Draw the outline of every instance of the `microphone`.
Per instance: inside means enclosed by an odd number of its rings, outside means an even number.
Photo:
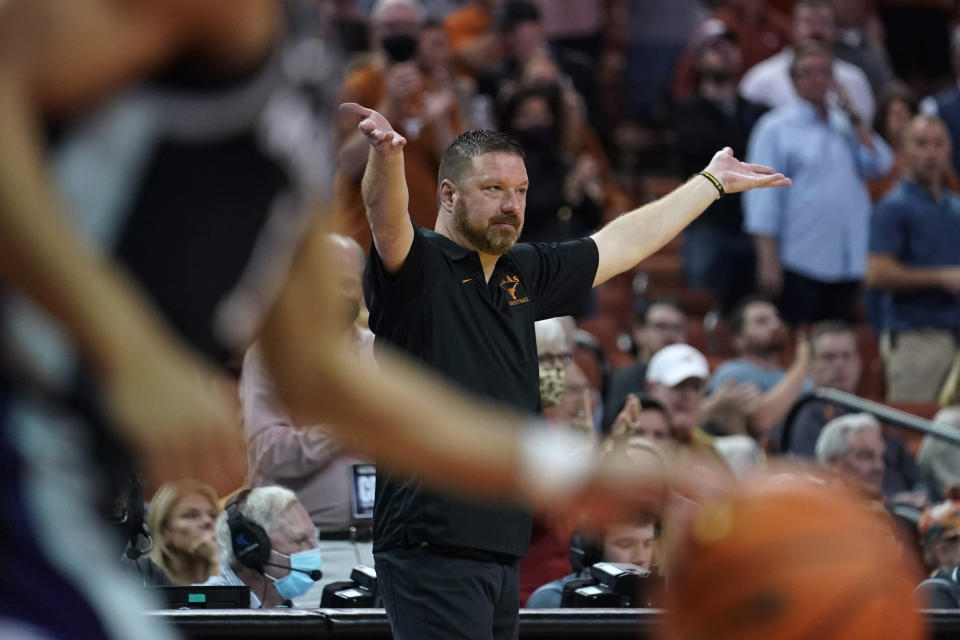
[[[127,549],[125,551],[125,556],[129,559],[134,561],[147,554],[153,549],[153,539],[141,529],[134,534],[129,541]],[[136,543],[142,538],[148,543],[143,547]]]
[[[309,571],[288,566],[283,565],[279,565],[274,563],[265,562],[264,565],[269,566],[288,569],[292,571],[297,571],[309,575],[314,581],[318,581],[322,578],[323,574],[321,570],[311,570]]]

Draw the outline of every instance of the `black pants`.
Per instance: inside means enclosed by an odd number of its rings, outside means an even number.
[[[779,306],[783,319],[792,325],[816,322],[820,320],[838,320],[853,321],[855,308],[861,291],[861,281],[822,282],[784,269],[783,276],[783,288]]]
[[[429,638],[457,640],[512,640],[518,638],[518,612],[519,606],[518,561],[507,564],[440,555],[426,548],[417,547],[410,549],[392,549],[374,554],[378,585],[395,640],[421,640]]]

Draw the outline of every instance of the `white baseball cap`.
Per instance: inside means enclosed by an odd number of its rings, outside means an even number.
[[[708,361],[702,353],[692,346],[685,344],[672,344],[657,351],[649,361],[646,372],[646,381],[663,384],[669,387],[673,387],[687,379],[691,378],[708,379],[710,374]]]

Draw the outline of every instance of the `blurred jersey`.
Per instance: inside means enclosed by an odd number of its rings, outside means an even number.
[[[74,121],[51,123],[49,157],[56,181],[81,234],[117,257],[182,337],[210,356],[223,361],[249,340],[279,287],[315,202],[329,202],[333,166],[330,136],[339,62],[329,45],[313,36],[316,24],[302,18],[316,9],[286,1],[277,5],[285,16],[275,45],[254,67],[228,77],[201,74],[202,61],[184,57],[148,81],[124,89]],[[0,616],[0,634],[13,627],[12,616],[40,628],[55,637],[129,637],[130,628],[152,638],[139,595],[113,573],[123,546],[113,547],[94,508],[123,473],[131,457],[103,424],[91,379],[84,375],[70,344],[48,319],[23,300],[7,297],[3,302],[3,374],[0,386],[0,548],[6,569],[0,577],[0,598],[9,617]]]

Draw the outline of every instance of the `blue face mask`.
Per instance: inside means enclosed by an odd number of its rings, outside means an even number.
[[[319,548],[309,549],[288,555],[274,550],[274,552],[283,557],[289,559],[290,569],[289,574],[279,579],[267,575],[274,583],[274,585],[281,597],[288,600],[304,595],[316,582],[310,575],[311,571],[322,569],[322,556]]]

